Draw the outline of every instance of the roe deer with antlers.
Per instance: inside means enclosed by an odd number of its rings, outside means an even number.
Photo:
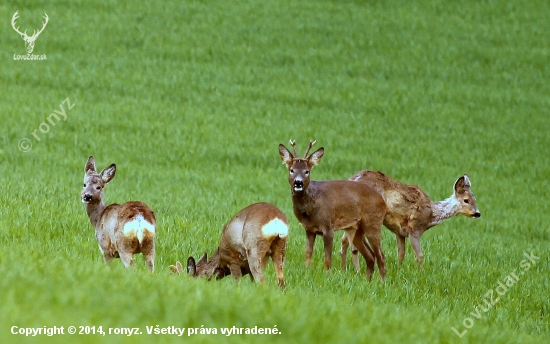
[[[384,224],[389,230],[396,234],[399,264],[401,265],[405,255],[405,240],[408,236],[413,249],[420,269],[423,264],[423,255],[420,243],[420,236],[429,229],[439,224],[444,220],[458,214],[462,214],[472,218],[479,218],[481,214],[476,205],[476,200],[471,190],[471,181],[466,173],[455,181],[453,195],[442,201],[432,202],[427,194],[417,186],[403,184],[378,171],[364,170],[351,177],[350,180],[368,185],[375,189],[384,199],[388,207],[389,212]],[[340,252],[342,257],[342,266],[345,266],[347,250],[350,244],[349,240],[344,236],[342,240],[342,248]],[[353,251],[355,268],[359,269],[357,253]]]
[[[257,203],[244,208],[227,223],[223,229],[219,246],[209,261],[206,252],[196,264],[194,257],[189,257],[187,264],[188,274],[194,277],[204,277],[210,279],[215,275],[218,280],[230,274],[237,280],[242,276],[250,273],[253,280],[260,283],[264,283],[264,270],[271,256],[274,263],[279,286],[284,289],[285,285],[283,270],[286,248],[286,243],[289,232],[288,220],[285,214],[274,205],[267,203]],[[178,274],[182,272],[182,266],[178,261],[175,265],[169,266],[173,272]]]
[[[379,268],[381,280],[386,276],[385,260],[381,244],[381,227],[387,212],[386,204],[380,194],[367,185],[346,180],[316,181],[310,180],[310,173],[314,166],[319,163],[324,153],[324,147],[307,156],[315,141],[311,142],[303,158],[297,157],[295,141],[289,141],[294,149],[294,155],[283,145],[279,144],[279,153],[289,172],[289,181],[291,189],[294,214],[306,230],[306,267],[309,267],[316,235],[323,236],[325,254],[324,263],[327,270],[331,269],[334,231],[344,230],[348,239],[356,246],[363,256],[367,265],[366,276],[370,281],[374,270],[375,258]],[[364,241],[365,234],[372,250]]]
[[[90,156],[85,166],[84,187],[81,193],[81,199],[85,206],[92,225],[95,229],[97,242],[104,257],[105,263],[109,263],[113,258],[120,258],[125,267],[134,266],[133,255],[142,252],[148,268],[152,273],[154,271],[155,249],[156,220],[153,212],[145,203],[133,201],[122,204],[113,204],[106,206],[104,202],[104,187],[115,177],[116,165],[112,164],[97,174],[94,156]]]

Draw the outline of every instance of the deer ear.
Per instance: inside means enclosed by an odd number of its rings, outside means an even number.
[[[207,253],[205,252],[201,257],[197,263],[197,265],[201,266],[203,264],[207,262]]]
[[[308,157],[308,161],[313,165],[317,165],[320,161],[324,154],[324,147],[322,147],[313,153]]]
[[[456,180],[454,187],[455,193],[463,193],[465,190],[470,188],[471,186],[470,180],[467,174],[465,174]]]
[[[282,144],[280,144],[279,147],[279,153],[281,157],[281,158],[288,168],[290,167],[294,158],[294,157],[286,147]]]
[[[111,164],[111,165],[103,170],[100,174],[100,176],[103,182],[107,184],[108,183],[115,177],[116,170],[116,166],[115,164]]]
[[[181,264],[178,260],[176,263],[176,265],[170,265],[170,267],[171,271],[175,274],[179,274],[181,273],[183,269]]]
[[[85,173],[89,173],[90,170],[91,172],[92,173],[96,173],[96,169],[94,157],[92,156],[90,156],[85,166]]]
[[[187,261],[187,273],[192,276],[194,277],[197,276],[196,268],[196,264],[194,259],[193,257],[189,257]]]

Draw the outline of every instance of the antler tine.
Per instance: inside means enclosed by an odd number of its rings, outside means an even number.
[[[38,32],[33,34],[33,37],[37,37],[45,28],[49,20],[48,14],[44,13],[44,17],[43,17],[45,20],[45,22],[43,22],[43,26]]]
[[[314,141],[310,141],[310,142],[306,151],[304,155],[304,159],[307,159],[308,154],[311,148],[315,145],[316,141],[315,139]]]
[[[24,35],[24,33],[22,33],[19,31],[19,27],[16,28],[16,21],[19,17],[18,15],[18,11],[16,11],[13,16],[12,19],[11,23],[14,30],[21,35]]]
[[[292,140],[291,138],[290,143],[294,150],[294,157],[297,157],[297,150],[295,140]]]

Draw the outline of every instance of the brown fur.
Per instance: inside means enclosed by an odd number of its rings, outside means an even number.
[[[156,225],[156,220],[153,212],[145,203],[133,201],[122,204],[113,204],[106,206],[104,202],[104,187],[115,177],[116,167],[114,163],[98,174],[96,170],[94,158],[90,156],[85,166],[84,187],[81,194],[81,198],[86,205],[86,209],[92,225],[95,229],[97,241],[103,254],[105,263],[109,263],[114,258],[121,258],[125,267],[134,266],[133,254],[143,253],[149,270],[154,271]],[[141,243],[133,232],[125,234],[123,230],[125,225],[140,215],[154,227],[154,232],[143,230],[143,237]]]
[[[381,227],[387,212],[387,207],[382,197],[372,188],[367,185],[345,180],[321,181],[310,181],[310,172],[323,156],[324,148],[320,149],[306,157],[314,142],[309,147],[303,158],[296,158],[283,144],[279,145],[279,153],[289,172],[289,182],[291,186],[293,206],[295,215],[306,231],[306,268],[310,265],[316,235],[322,235],[324,243],[325,259],[324,263],[327,270],[331,269],[334,232],[338,230],[346,231],[345,236],[354,243],[365,259],[367,266],[366,274],[369,281],[374,271],[375,258],[379,268],[381,279],[385,277],[385,260],[381,244]],[[365,235],[372,248],[366,244]],[[291,142],[295,149],[295,144]]]
[[[455,182],[454,191],[454,197],[456,201],[456,210],[443,217],[438,204],[443,202],[432,202],[427,194],[415,185],[407,185],[399,182],[378,171],[364,170],[351,177],[351,181],[360,182],[372,187],[383,197],[388,207],[389,211],[384,221],[384,225],[395,234],[397,239],[399,264],[403,261],[405,254],[405,238],[409,237],[420,268],[422,267],[423,257],[419,240],[421,235],[430,228],[438,224],[444,219],[459,213],[471,217],[479,217],[480,214],[476,206],[476,200],[470,189],[470,183],[467,175],[462,176]],[[347,248],[349,247],[349,240],[343,236],[341,253],[342,257],[342,266],[345,266]],[[354,256],[354,264],[358,270],[358,260]]]
[[[244,208],[227,223],[222,232],[219,247],[208,261],[205,254],[197,264],[191,256],[188,260],[188,273],[195,277],[205,277],[209,279],[215,276],[219,279],[231,274],[236,281],[243,275],[250,273],[253,280],[260,283],[264,283],[264,271],[270,256],[274,263],[279,286],[284,289],[285,285],[283,269],[285,259],[286,243],[288,236],[288,220],[285,214],[274,205],[267,203],[257,203]],[[272,235],[266,236],[261,229],[272,220],[277,218],[287,226],[287,235]],[[180,273],[182,268],[178,269],[178,262],[175,266],[171,266],[172,271]]]

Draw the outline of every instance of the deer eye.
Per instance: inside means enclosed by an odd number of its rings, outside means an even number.
[[[462,200],[465,202],[463,203],[469,204],[469,200],[467,199]]]
[[[310,172],[311,171],[307,171],[306,169],[305,174],[307,176],[308,176]]]
[[[84,182],[83,187],[86,187],[86,184]]]
[[[94,187],[97,189],[95,190],[99,190],[102,188],[99,186]]]
[[[292,169],[290,169],[290,174],[294,174],[294,170]]]

